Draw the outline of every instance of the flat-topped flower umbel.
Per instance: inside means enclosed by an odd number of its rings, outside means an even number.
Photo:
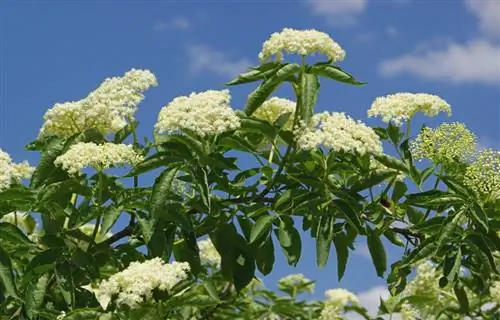
[[[2,191],[9,188],[12,184],[19,183],[24,179],[30,178],[33,173],[34,168],[30,167],[27,161],[17,164],[13,162],[9,154],[0,149],[0,191]]]
[[[429,117],[433,117],[437,115],[442,111],[451,115],[451,108],[449,104],[438,96],[424,93],[397,93],[376,98],[368,111],[368,116],[373,117],[377,116],[382,118],[382,121],[387,123],[392,122],[393,124],[398,126],[412,118],[417,112],[421,112]]]
[[[340,151],[363,154],[368,153],[376,154],[382,152],[382,145],[378,136],[375,131],[360,121],[356,121],[344,113],[334,112],[331,113],[323,112],[312,117],[310,125],[303,124],[295,129],[295,134],[297,138],[297,144],[299,148],[307,150],[322,146],[334,151]]]
[[[210,90],[198,93],[192,93],[188,96],[183,96],[177,97],[164,107],[160,111],[155,128],[161,133],[188,130],[202,137],[215,135],[234,130],[240,127],[240,120],[230,105],[231,96],[228,90]]]
[[[340,45],[331,38],[328,34],[315,30],[297,30],[289,28],[284,28],[281,32],[273,33],[268,40],[264,42],[262,50],[259,54],[259,58],[261,62],[265,62],[275,55],[277,61],[283,61],[283,53],[296,54],[303,56],[312,55],[319,53],[328,57],[333,63],[338,62],[343,60],[345,56],[345,52]]]
[[[166,263],[160,258],[154,258],[143,262],[133,262],[124,270],[113,275],[108,279],[101,282],[97,289],[92,290],[103,309],[107,309],[110,302],[114,300],[117,305],[123,304],[135,309],[143,302],[152,299],[154,289],[162,291],[169,291],[178,283],[187,278],[190,267],[187,262],[178,262]]]
[[[87,143],[82,143],[73,144],[66,153],[56,158],[54,164],[60,166],[71,175],[77,175],[81,174],[83,169],[87,167],[92,167],[98,171],[117,166],[134,165],[143,160],[143,157],[135,152],[132,145],[118,144],[111,143],[97,144],[91,142]]]
[[[91,129],[95,129],[104,134],[114,133],[123,128],[134,115],[138,105],[144,98],[143,92],[151,87],[158,85],[156,78],[149,70],[141,70],[131,69],[122,77],[116,77],[108,78],[95,90],[82,100],[61,103],[57,103],[45,113],[44,118],[45,122],[40,130],[39,137],[54,135],[62,137],[69,137],[75,134]]]
[[[439,164],[450,163],[454,161],[465,161],[469,160],[476,150],[476,136],[461,123],[456,122],[454,123],[444,123],[434,129],[425,127],[411,144],[411,153],[415,159],[422,159],[426,158],[431,159],[434,163]]]

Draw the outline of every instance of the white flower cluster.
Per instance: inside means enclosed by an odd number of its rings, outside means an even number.
[[[26,161],[17,164],[13,162],[9,154],[0,149],[0,192],[4,190],[9,188],[12,184],[19,183],[24,179],[30,178],[34,171],[34,168],[30,167]]]
[[[321,312],[320,316],[320,320],[333,320],[342,319],[341,315],[344,311],[345,307],[349,305],[355,306],[359,306],[360,302],[357,296],[347,290],[342,288],[336,289],[330,289],[325,292],[326,299],[324,303],[324,307]]]
[[[152,86],[157,86],[156,76],[148,70],[141,70],[131,69],[122,77],[107,78],[98,88],[82,100],[62,103],[57,103],[45,113],[44,118],[45,122],[40,130],[39,137],[54,135],[64,137],[68,137],[88,129],[96,129],[105,134],[116,132],[125,126],[128,120],[132,118],[136,110],[138,105],[144,98],[143,92]]]
[[[204,240],[198,241],[198,247],[200,251],[200,258],[202,263],[205,264],[216,267],[216,268],[220,268],[221,264],[221,257],[217,250],[209,238],[208,240]]]
[[[417,320],[418,318],[418,311],[409,304],[409,303],[406,302],[402,304],[400,313],[401,315],[401,320]]]
[[[210,90],[199,93],[192,93],[188,96],[183,96],[177,97],[161,109],[155,127],[160,133],[167,132],[174,132],[180,130],[188,130],[195,133],[201,137],[220,134],[225,132],[234,130],[240,127],[240,120],[230,105],[231,96],[228,90]]]
[[[409,283],[405,289],[408,295],[426,296],[430,298],[438,296],[440,291],[439,282],[439,276],[431,262],[426,262],[417,266],[417,274],[415,278]]]
[[[437,164],[449,163],[455,161],[464,161],[469,160],[476,150],[476,136],[461,123],[456,122],[454,123],[444,123],[434,129],[425,127],[410,145],[412,154],[415,159],[422,159],[426,158],[430,159]]]
[[[474,162],[467,167],[464,179],[464,183],[479,194],[487,197],[492,196],[496,197],[499,196],[500,184],[500,151],[489,149],[484,149],[476,155]]]
[[[307,291],[313,294],[315,286],[314,282],[307,278],[302,274],[292,274],[287,276],[280,279],[278,283],[279,287],[284,289],[292,287],[299,288],[301,292],[302,291]]]
[[[76,175],[81,174],[83,169],[87,167],[92,167],[98,171],[115,166],[125,166],[127,163],[133,165],[138,163],[143,160],[143,157],[135,152],[132,145],[118,144],[111,143],[97,144],[91,142],[87,143],[82,142],[72,145],[66,153],[56,158],[53,164],[60,166],[71,175]]]
[[[490,287],[490,294],[492,298],[493,301],[499,306],[500,306],[500,281],[495,281]]]
[[[275,55],[277,61],[281,61],[283,58],[283,51],[289,54],[308,55],[313,55],[317,52],[326,56],[334,62],[342,61],[345,56],[345,52],[340,45],[331,38],[328,34],[315,30],[297,30],[289,28],[284,28],[281,32],[277,32],[272,34],[269,39],[264,42],[261,52],[259,54],[259,59],[263,62]]]
[[[379,137],[374,130],[360,121],[355,121],[344,113],[334,112],[332,113],[324,112],[313,116],[309,125],[302,124],[294,129],[297,140],[297,144],[299,148],[307,150],[315,148],[322,145],[332,150],[363,154],[367,153],[376,154],[382,152],[382,145]]]
[[[153,290],[157,289],[161,291],[169,291],[178,283],[187,278],[190,267],[187,262],[174,262],[167,264],[160,258],[154,258],[143,263],[137,262],[133,262],[124,270],[111,276],[108,280],[103,280],[99,285],[97,289],[92,290],[103,309],[107,309],[110,302],[114,299],[117,305],[126,305],[132,308],[136,308],[139,304],[152,298]]]
[[[404,122],[407,121],[418,112],[422,112],[429,117],[433,117],[437,115],[441,112],[445,112],[451,115],[451,106],[446,101],[435,95],[420,93],[398,93],[376,98],[368,111],[368,116],[371,117],[377,116],[381,117],[383,121],[387,123],[391,122],[395,125],[400,125]]]
[[[296,105],[296,103],[290,100],[276,97],[272,97],[264,102],[252,115],[254,117],[268,122],[272,124],[281,116],[287,113],[291,113],[291,115],[283,126],[283,129],[287,130],[291,130],[293,125],[293,121]]]

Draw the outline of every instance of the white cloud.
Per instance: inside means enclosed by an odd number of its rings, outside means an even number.
[[[479,19],[479,27],[482,32],[486,35],[492,37],[500,37],[500,1],[496,0],[465,0],[466,7]]]
[[[423,53],[413,53],[400,56],[393,59],[382,62],[379,68],[380,73],[384,76],[392,76],[404,74],[412,74],[426,79],[447,81],[455,84],[466,83],[500,84],[500,47],[483,40],[476,40],[465,44],[450,43],[446,48],[438,50],[429,49]]]
[[[367,0],[306,0],[313,14],[325,17],[328,23],[335,25],[340,25],[349,26],[355,24],[357,20],[357,16],[365,10],[367,5]]]
[[[500,85],[500,44],[487,37],[500,37],[500,2],[496,0],[464,0],[465,5],[479,20],[479,28],[484,36],[472,39],[464,43],[459,43],[451,41],[444,41],[447,45],[438,45],[427,42],[423,44],[419,44],[414,52],[402,55],[382,62],[379,66],[379,73],[383,76],[394,76],[404,74],[415,75],[425,79],[444,81],[455,84],[470,83],[476,83],[494,85]]]
[[[159,32],[167,30],[186,30],[192,27],[191,23],[187,18],[183,17],[176,17],[169,21],[159,21],[155,23],[154,28],[155,31]]]
[[[201,45],[192,45],[187,47],[186,53],[187,53],[189,60],[189,71],[193,74],[198,74],[204,71],[211,72],[215,74],[227,77],[234,77],[247,69],[251,66],[250,60],[243,58],[236,59],[227,53],[219,51],[209,46]]]

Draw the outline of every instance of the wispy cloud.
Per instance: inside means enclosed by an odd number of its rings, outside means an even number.
[[[500,47],[494,45],[484,40],[477,40],[464,44],[451,43],[446,48],[439,50],[430,49],[423,53],[413,53],[407,54],[388,60],[382,62],[379,69],[382,76],[392,76],[404,74],[412,74],[425,79],[446,81],[454,84],[467,83],[500,84]]]
[[[186,30],[191,28],[192,27],[192,23],[187,18],[183,17],[174,17],[174,18],[168,21],[157,21],[153,27],[155,31],[159,32],[167,30]]]
[[[234,77],[247,69],[252,65],[250,60],[246,58],[235,58],[229,53],[223,52],[206,45],[192,45],[187,47],[186,52],[189,59],[189,70],[192,74],[197,75],[203,72],[208,72],[229,78]]]
[[[324,17],[329,24],[337,26],[350,26],[356,24],[358,15],[365,11],[367,4],[367,0],[329,0],[306,0],[306,2],[313,14]]]
[[[494,1],[464,0],[465,5],[478,19],[478,25],[481,35],[464,43],[449,41],[445,47],[426,43],[418,45],[416,51],[383,61],[379,66],[379,73],[383,76],[388,77],[406,74],[414,75],[426,79],[440,81],[446,81],[453,84],[476,83],[491,85],[500,85],[500,45],[491,39],[500,35],[500,2]]]
[[[493,37],[500,37],[500,2],[496,0],[466,0],[465,4],[469,11],[477,17],[479,21],[479,28],[486,36]]]

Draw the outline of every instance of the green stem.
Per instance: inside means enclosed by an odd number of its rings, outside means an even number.
[[[428,217],[431,211],[432,211],[429,207],[429,209],[427,209],[426,213],[425,213],[423,221],[425,221]],[[436,179],[433,189],[433,190],[437,188],[439,184],[440,180],[439,176],[438,178],[437,176]],[[441,173],[442,169],[440,168],[439,174]]]
[[[409,119],[407,123],[405,138],[408,139],[410,138],[411,132],[411,119]]]
[[[93,232],[91,237],[91,241],[90,243],[87,251],[88,251],[95,245],[96,241],[97,234],[102,220],[102,212],[101,212],[103,201],[104,176],[103,172],[99,170],[98,177],[98,196],[97,200],[98,210],[98,216],[97,216]]]
[[[273,159],[275,148],[275,144],[276,138],[273,139],[275,140],[273,140],[269,156],[268,160],[268,164],[272,164],[273,163]]]

